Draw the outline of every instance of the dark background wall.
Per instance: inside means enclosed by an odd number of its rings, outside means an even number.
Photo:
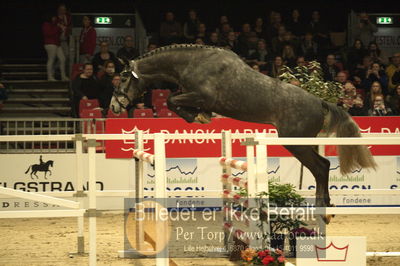
[[[181,0],[169,1],[147,0],[116,0],[112,1],[96,0],[78,0],[61,1],[55,0],[43,0],[39,1],[29,0],[0,0],[0,7],[1,12],[0,19],[0,59],[15,58],[35,58],[46,57],[42,43],[41,26],[44,14],[55,10],[59,3],[64,2],[72,12],[134,13],[134,8],[137,7],[149,31],[157,31],[164,12],[168,10],[175,12],[178,21],[183,21],[186,17],[187,11],[191,8],[198,10],[200,18],[207,24],[208,28],[214,28],[220,15],[225,14],[229,16],[232,25],[238,30],[241,24],[248,21],[253,23],[257,16],[266,17],[271,10],[281,11],[283,15],[288,14],[295,8],[299,9],[303,18],[308,21],[313,10],[319,10],[324,21],[326,21],[332,31],[344,31],[347,24],[347,15],[351,9],[360,10],[366,10],[370,12],[400,13],[400,5],[387,0],[363,1],[340,1],[336,0],[302,1],[291,1],[279,0],[273,1],[249,0],[243,1],[223,0],[185,1]]]

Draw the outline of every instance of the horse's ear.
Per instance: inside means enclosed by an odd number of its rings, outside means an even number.
[[[122,64],[120,65],[126,66],[126,62],[122,59],[118,57],[118,59],[117,57],[118,61]]]

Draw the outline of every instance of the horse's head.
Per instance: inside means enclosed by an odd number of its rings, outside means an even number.
[[[52,167],[53,167],[53,165],[54,161],[50,160],[46,162],[48,163],[47,164]]]
[[[114,113],[118,114],[127,109],[127,107],[133,103],[133,101],[143,96],[144,90],[143,86],[139,86],[140,81],[139,76],[135,68],[136,64],[133,59],[127,64],[124,63],[125,66],[124,69],[121,73],[121,83],[119,87],[114,90],[112,98],[110,104],[110,108]]]

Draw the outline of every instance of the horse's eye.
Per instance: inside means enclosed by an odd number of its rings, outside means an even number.
[[[122,78],[121,81],[122,82],[126,82],[127,79],[126,78]]]

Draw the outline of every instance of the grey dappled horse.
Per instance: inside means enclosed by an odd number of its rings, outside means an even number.
[[[337,137],[360,137],[359,128],[345,111],[312,95],[298,87],[267,76],[255,71],[244,62],[234,53],[226,49],[201,45],[182,44],[163,47],[157,49],[139,57],[125,66],[125,70],[121,73],[122,81],[121,86],[115,90],[110,106],[114,113],[119,113],[135,100],[143,95],[147,86],[155,81],[165,81],[175,83],[180,87],[181,91],[170,95],[167,101],[168,107],[188,122],[210,122],[210,116],[211,112],[243,121],[275,125],[280,137],[315,137],[323,129],[329,133],[336,132]],[[312,146],[299,146],[285,146],[299,161],[309,169],[314,176],[317,184],[316,195],[316,206],[330,206],[328,183],[330,162],[318,154]],[[376,167],[374,160],[366,146],[339,146],[339,151],[341,172],[345,174],[358,167]]]

